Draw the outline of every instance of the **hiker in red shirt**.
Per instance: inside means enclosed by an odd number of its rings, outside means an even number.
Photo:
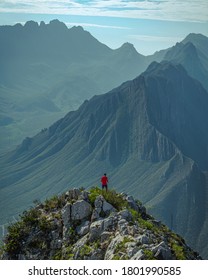
[[[106,191],[108,191],[108,184],[107,186],[108,181],[108,177],[106,176],[106,172],[103,177],[102,175],[101,181],[102,185],[102,191],[105,187]]]

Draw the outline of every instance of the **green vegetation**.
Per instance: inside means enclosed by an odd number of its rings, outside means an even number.
[[[23,241],[27,233],[28,229],[24,226],[24,222],[22,221],[20,221],[8,227],[8,234],[4,248],[4,251],[10,255],[14,260],[21,250],[22,241]]]
[[[184,260],[186,259],[183,247],[176,243],[173,243],[171,247],[175,255],[177,260]]]
[[[145,249],[144,248],[143,252],[145,256],[145,260],[156,260],[156,257],[155,259],[154,254],[151,250]]]
[[[84,257],[90,255],[90,254],[93,250],[94,249],[90,246],[86,244],[85,245],[81,247],[79,254],[81,259],[84,259]]]
[[[122,241],[117,244],[115,249],[115,253],[121,252],[125,253],[126,251],[126,243],[133,241],[130,237],[126,236],[125,236]]]
[[[64,194],[60,196],[58,196],[56,195],[51,198],[46,200],[44,204],[44,207],[45,211],[51,211],[55,210],[60,209],[63,207],[65,199],[65,195]]]
[[[4,252],[8,253],[12,258],[12,259],[16,259],[18,254],[20,254],[22,250],[23,246],[23,244],[29,235],[31,231],[36,229],[37,232],[44,232],[44,236],[45,235],[51,231],[52,227],[50,221],[48,221],[46,216],[44,216],[40,210],[35,208],[33,208],[27,211],[26,211],[20,216],[21,220],[13,224],[8,227],[8,233],[5,242],[4,248]],[[45,241],[38,238],[39,239],[35,238],[29,242],[28,245],[29,248],[45,249],[47,246]]]
[[[113,260],[125,260],[129,259],[127,255],[126,254],[126,244],[133,241],[133,239],[128,236],[125,236],[122,241],[121,241],[116,245],[114,255]]]
[[[127,203],[124,199],[121,194],[119,194],[114,190],[108,190],[108,192],[107,192],[104,190],[102,190],[98,187],[94,187],[90,189],[89,199],[91,204],[94,205],[95,199],[96,201],[97,196],[102,195],[106,201],[112,205],[115,208],[119,211],[127,207]]]

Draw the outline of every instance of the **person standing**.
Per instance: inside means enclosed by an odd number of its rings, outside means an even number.
[[[102,187],[102,191],[105,187],[106,191],[108,191],[108,178],[105,172],[101,179]]]

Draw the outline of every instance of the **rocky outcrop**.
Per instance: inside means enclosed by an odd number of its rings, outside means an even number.
[[[88,191],[76,189],[71,190],[64,194],[58,197],[54,197],[26,212],[22,215],[19,221],[8,228],[8,234],[6,237],[1,259],[23,259],[27,260],[36,259],[74,259],[95,260],[130,259],[134,260],[147,259],[171,260],[176,259],[200,259],[200,256],[189,248],[181,237],[172,232],[159,221],[154,220],[152,216],[148,215],[144,206],[132,197],[125,194],[119,194],[114,191],[104,192],[97,188],[93,188]]]

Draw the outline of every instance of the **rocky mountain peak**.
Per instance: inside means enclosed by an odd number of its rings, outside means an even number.
[[[39,26],[37,22],[33,21],[27,21],[24,26],[27,30],[34,30],[38,28]]]
[[[59,21],[58,19],[53,19],[55,20],[50,21],[49,26],[56,29],[56,30],[59,29],[69,29],[67,27],[64,23]]]
[[[135,48],[134,45],[128,42],[125,43],[117,50],[124,55],[125,58],[126,56],[130,58],[136,56],[134,55],[139,56],[137,55],[143,56],[139,54]]]
[[[10,226],[8,230],[8,234],[5,239],[5,244],[1,259],[22,259],[26,260],[30,259],[74,259],[95,260],[130,259],[134,260],[151,259],[168,260],[181,259],[200,259],[200,256],[189,248],[181,237],[172,232],[165,226],[160,221],[156,221],[152,216],[148,215],[145,208],[139,201],[128,195],[123,193],[117,193],[112,190],[105,192],[95,187],[87,191],[79,189],[73,189],[59,196],[56,196],[42,203],[38,203],[37,206],[28,211],[23,214],[18,222]]]

